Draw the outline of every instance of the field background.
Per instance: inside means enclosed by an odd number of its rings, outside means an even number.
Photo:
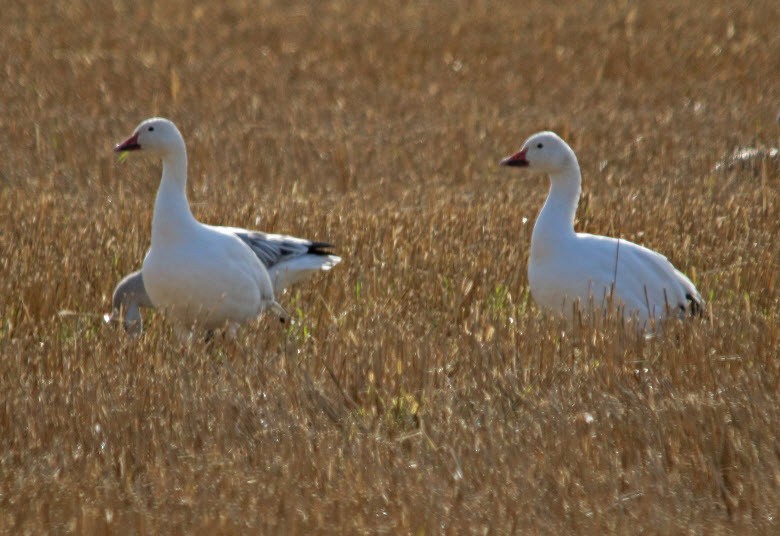
[[[0,10],[0,264],[0,533],[97,533],[666,534],[780,534],[780,280],[780,167],[774,158],[715,166],[739,147],[777,147],[780,136],[780,2],[764,1],[530,2],[279,1],[175,2],[84,1],[10,2]],[[176,121],[187,140],[190,158],[189,198],[200,220],[285,233],[335,242],[345,262],[280,299],[298,320],[287,330],[268,318],[242,329],[236,340],[182,349],[165,319],[149,312],[144,337],[132,344],[119,326],[102,323],[116,281],[139,266],[149,242],[152,203],[159,180],[159,163],[136,154],[121,164],[111,150],[143,119],[159,113]],[[531,133],[548,128],[559,131],[577,152],[585,180],[577,230],[623,236],[659,250],[694,279],[708,302],[711,320],[669,325],[662,338],[640,340],[615,325],[566,327],[539,312],[528,295],[526,267],[532,225],[547,192],[547,178],[496,165]]]

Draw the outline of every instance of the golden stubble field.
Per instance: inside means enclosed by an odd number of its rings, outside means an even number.
[[[774,147],[780,137],[780,4],[773,0],[749,2],[490,2],[139,2],[7,2],[0,11],[0,147],[0,533],[210,534],[214,533],[551,534],[768,534],[780,531],[780,280],[780,167],[775,159],[757,159],[715,171],[715,164],[740,147]],[[164,317],[148,313],[144,337],[131,344],[119,326],[102,323],[115,282],[142,263],[160,164],[136,155],[121,164],[110,150],[144,118],[157,113],[177,121],[188,143],[192,210],[203,221],[292,234],[334,242],[345,262],[280,299],[297,319],[287,330],[267,317],[241,330],[236,340],[182,349]],[[527,137],[544,127],[558,130],[576,149],[585,179],[577,230],[622,236],[660,250],[693,278],[709,303],[710,320],[668,325],[662,338],[638,339],[617,325],[568,327],[540,313],[528,296],[526,266],[532,224],[547,192],[546,178],[496,166]]]

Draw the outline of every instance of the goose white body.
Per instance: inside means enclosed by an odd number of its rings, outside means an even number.
[[[626,316],[636,315],[643,324],[651,318],[659,319],[671,314],[683,316],[690,306],[691,297],[698,302],[701,298],[693,283],[663,256],[649,249],[626,240],[579,233],[555,244],[552,258],[537,258],[528,265],[529,284],[534,300],[544,308],[568,314],[573,313],[575,300],[581,311],[594,307],[600,309],[611,305],[615,309],[622,307]]]
[[[165,310],[186,326],[197,324],[206,329],[220,327],[227,322],[244,323],[256,317],[275,302],[273,288],[269,274],[247,245],[233,234],[221,232],[217,229],[202,226],[196,232],[186,233],[174,241],[165,241],[162,246],[153,239],[152,245],[143,262],[142,272],[145,286],[152,303]]]
[[[291,236],[265,233],[230,227],[218,228],[233,233],[247,244],[260,261],[265,265],[277,296],[290,286],[306,280],[316,272],[329,270],[341,261],[340,257],[326,252],[332,245],[322,242],[315,242]],[[146,291],[141,271],[135,271],[123,278],[114,290],[112,302],[112,316],[119,314],[124,309],[124,325],[131,335],[141,334],[142,328],[141,307],[155,308]]]

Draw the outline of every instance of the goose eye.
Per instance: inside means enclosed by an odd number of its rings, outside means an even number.
[[[148,126],[148,131],[150,132],[154,131],[154,127],[150,126],[149,128]]]
[[[537,148],[541,149],[543,148],[543,144],[542,143],[538,143],[537,146]]]

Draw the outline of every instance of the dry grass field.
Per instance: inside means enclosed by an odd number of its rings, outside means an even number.
[[[467,2],[230,0],[226,2],[10,1],[0,11],[0,263],[0,533],[159,534],[779,534],[780,523],[780,163],[771,157],[714,168],[739,147],[776,147],[780,136],[780,4],[775,0],[741,1]],[[192,210],[203,221],[292,234],[335,243],[345,262],[280,298],[296,319],[288,328],[267,317],[243,328],[236,339],[182,348],[164,316],[148,312],[144,336],[132,343],[119,326],[103,323],[114,284],[140,266],[147,247],[160,164],[139,154],[120,163],[111,148],[152,114],[176,120],[188,143]],[[547,192],[547,178],[496,165],[531,133],[548,128],[563,134],[578,154],[585,182],[576,229],[625,237],[659,250],[695,281],[708,302],[709,320],[669,323],[661,337],[641,338],[617,324],[568,326],[540,312],[529,296],[526,271],[531,229]]]

